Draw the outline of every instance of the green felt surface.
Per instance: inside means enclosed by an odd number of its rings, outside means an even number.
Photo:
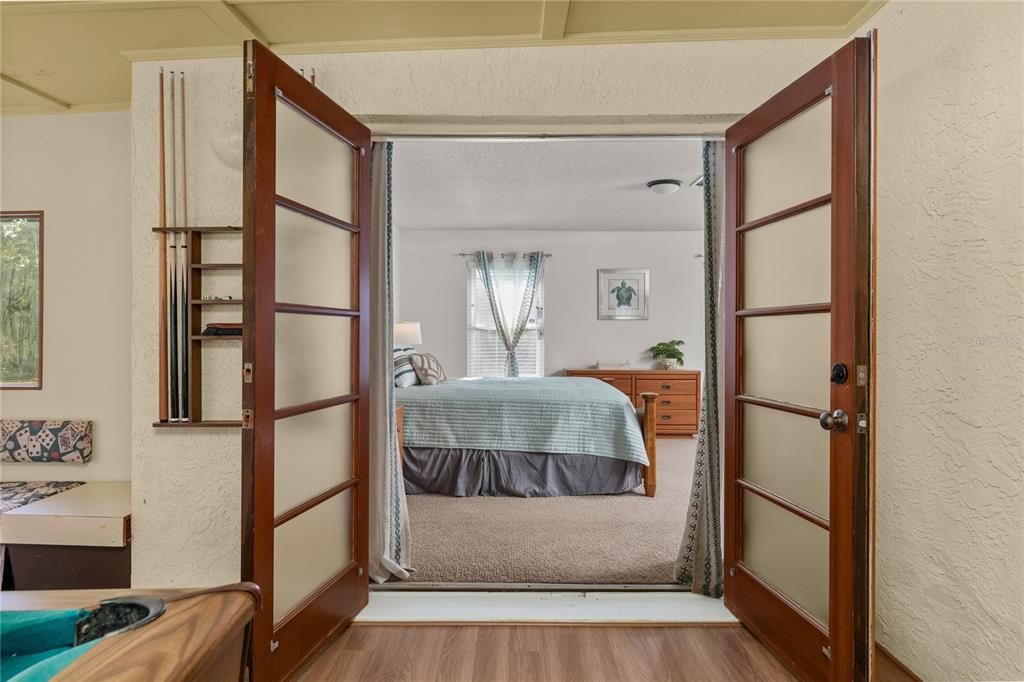
[[[75,623],[89,611],[76,609],[72,610],[32,611],[14,611],[0,612],[0,682],[32,682],[48,680],[96,644],[99,639],[74,648]]]

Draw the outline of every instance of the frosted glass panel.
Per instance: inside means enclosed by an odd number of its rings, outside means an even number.
[[[356,303],[353,299],[352,268],[356,237],[348,231],[278,206],[276,210],[276,301],[339,308],[354,308]]]
[[[275,321],[276,332],[275,363],[275,408],[287,407],[352,393],[352,318],[343,317],[277,313]]]
[[[744,403],[742,407],[743,478],[752,482],[794,503],[829,518],[829,432],[821,429],[816,419]]]
[[[831,192],[831,97],[825,99],[765,134],[745,147],[743,159],[744,178],[743,189],[743,222],[749,222]]]
[[[355,153],[347,143],[318,125],[287,103],[279,99],[276,108],[276,190],[278,194],[340,219],[353,223],[354,169]]]
[[[823,409],[830,405],[830,313],[751,317],[742,318],[743,332],[743,368],[742,389],[745,394]]]
[[[826,205],[740,234],[743,246],[743,308],[750,308],[830,302],[831,252],[831,205]]]
[[[351,478],[354,470],[352,441],[354,405],[350,403],[275,420],[275,516],[280,514]]]
[[[744,531],[743,564],[767,583],[787,596],[824,625],[828,625],[829,603],[829,532],[748,491],[744,491],[743,505]]]
[[[347,565],[353,557],[352,543],[352,489],[348,489],[278,527],[274,530],[274,592],[273,596],[274,622],[278,622],[296,606]]]

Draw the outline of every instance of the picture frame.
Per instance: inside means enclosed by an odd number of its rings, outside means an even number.
[[[615,268],[613,269],[598,269],[597,274],[597,303],[599,320],[648,320],[649,314],[650,269],[632,268]]]

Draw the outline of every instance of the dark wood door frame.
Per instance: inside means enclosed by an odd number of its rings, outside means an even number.
[[[873,611],[871,601],[871,456],[867,433],[858,433],[857,415],[869,415],[868,383],[871,334],[871,216],[870,44],[868,39],[855,39],[738,122],[726,132],[726,245],[725,500],[726,520],[725,567],[725,604],[793,669],[810,679],[869,680]],[[743,565],[742,527],[744,486],[742,467],[742,404],[749,403],[809,416],[818,411],[744,396],[742,388],[743,319],[761,314],[801,314],[827,311],[832,312],[832,362],[846,362],[851,374],[846,384],[832,384],[830,404],[813,408],[844,409],[851,418],[847,436],[832,436],[830,459],[831,481],[828,527],[830,534],[830,617],[827,632],[790,600]],[[744,310],[742,299],[743,262],[738,243],[743,232],[830,203],[832,223],[832,294],[830,303],[761,310]],[[742,207],[744,150],[749,143],[828,97],[832,97],[832,193],[746,223]],[[780,504],[792,513],[800,510]]]
[[[258,41],[246,41],[244,61],[243,276],[243,356],[242,577],[260,585],[264,596],[252,628],[252,680],[285,679],[365,606],[368,592],[369,354],[370,149],[370,131]],[[274,420],[350,402],[355,410],[353,478],[279,515],[274,510]],[[295,608],[275,628],[273,610],[274,529],[279,525],[346,490],[353,490],[353,560]],[[352,292],[357,305],[349,310],[276,301],[275,212],[278,207],[304,214],[331,226],[353,233]],[[345,316],[358,321],[353,327],[351,376],[355,393],[284,408],[275,406],[275,316],[281,314]],[[327,132],[347,143],[354,153],[352,222],[334,218],[276,193],[276,103],[279,98],[294,107]]]

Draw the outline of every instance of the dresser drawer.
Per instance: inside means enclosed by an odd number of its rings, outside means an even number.
[[[686,377],[684,378],[676,378],[656,379],[638,378],[636,381],[636,390],[638,394],[646,392],[651,392],[660,394],[671,394],[696,395],[697,391],[697,383],[696,378]]]
[[[662,410],[658,409],[656,416],[656,422],[658,430],[665,429],[670,429],[673,427],[678,427],[682,429],[694,429],[697,424],[697,410]]]
[[[633,377],[620,377],[604,376],[600,374],[588,375],[596,379],[604,382],[614,387],[632,399],[633,385]]]
[[[671,410],[694,410],[698,408],[696,395],[689,395],[664,393],[659,395],[654,402],[658,411]],[[643,405],[643,399],[638,394],[636,398],[636,406],[639,407]]]

